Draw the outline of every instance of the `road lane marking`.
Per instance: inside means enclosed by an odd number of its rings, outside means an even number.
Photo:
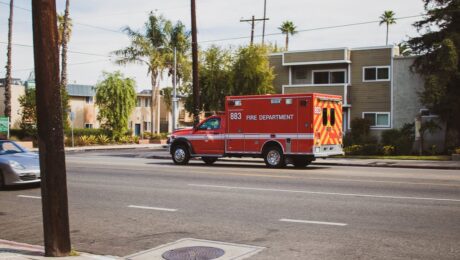
[[[213,188],[241,190],[264,191],[278,192],[293,193],[314,194],[323,195],[346,196],[361,197],[378,198],[397,199],[420,200],[439,201],[460,202],[460,199],[437,198],[421,197],[399,196],[376,195],[368,194],[339,193],[327,192],[320,192],[301,190],[294,190],[274,189],[264,188],[242,187],[226,186],[212,185],[192,184],[188,184],[188,186],[208,188]]]
[[[146,209],[151,210],[163,211],[174,212],[179,210],[176,209],[162,208],[156,207],[140,206],[132,205],[127,206],[130,208]]]
[[[42,199],[41,198],[40,196],[36,196],[24,195],[17,195],[17,197],[24,198],[38,199]]]
[[[314,221],[303,220],[287,219],[281,219],[278,221],[285,222],[299,223],[310,224],[328,225],[339,226],[346,226],[349,224],[341,223],[330,222]]]

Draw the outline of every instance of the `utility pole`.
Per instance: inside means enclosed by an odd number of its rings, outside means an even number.
[[[264,45],[265,30],[266,18],[266,0],[264,0],[264,6],[263,25],[262,40],[262,45]]]
[[[264,21],[269,19],[267,18],[263,18],[255,19],[255,18],[254,14],[251,19],[241,19],[240,22],[251,22],[251,40],[250,44],[252,47],[254,40],[254,36],[255,22],[258,21]]]
[[[69,226],[67,190],[62,116],[62,111],[59,76],[59,60],[58,37],[55,0],[38,0],[32,2],[33,33],[36,88],[37,120],[40,167],[41,175],[41,186],[43,221],[45,249],[45,255],[55,257],[68,256],[71,249]]]
[[[196,14],[196,5],[195,0],[191,0],[191,15],[192,37],[192,66],[193,74],[192,72],[193,78],[193,96],[194,104],[193,102],[194,110],[193,108],[194,118],[194,127],[198,126],[199,121],[200,103],[200,94],[198,74],[198,44],[197,37]]]
[[[172,122],[173,122],[172,126],[172,130],[175,131],[177,126],[176,122],[177,118],[176,114],[177,112],[177,68],[177,47],[174,47],[174,60],[173,87],[173,94],[172,103],[173,101],[172,108],[173,109],[172,116]]]

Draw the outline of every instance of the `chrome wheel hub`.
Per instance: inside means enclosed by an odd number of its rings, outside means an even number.
[[[267,160],[269,164],[274,166],[279,164],[281,157],[278,151],[274,150],[271,150],[267,155]]]
[[[174,155],[175,160],[178,162],[182,162],[185,158],[185,151],[183,149],[179,148],[180,149],[175,150]]]

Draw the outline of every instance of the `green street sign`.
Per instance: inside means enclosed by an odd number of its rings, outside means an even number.
[[[8,133],[9,131],[9,118],[7,117],[2,117],[4,116],[0,117],[0,132],[3,132]]]

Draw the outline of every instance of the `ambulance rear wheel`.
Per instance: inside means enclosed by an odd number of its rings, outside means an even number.
[[[267,148],[264,153],[264,160],[267,167],[272,168],[280,168],[285,166],[285,159],[282,151],[279,147],[273,146]]]
[[[182,145],[178,145],[173,148],[172,157],[174,163],[178,165],[185,165],[189,162],[190,158],[190,153],[186,146]]]
[[[202,157],[202,161],[203,160],[205,164],[210,165],[211,165],[217,161],[219,159],[216,157]]]
[[[310,164],[311,162],[308,158],[296,157],[294,158],[293,159],[293,164],[295,168],[304,168]]]

